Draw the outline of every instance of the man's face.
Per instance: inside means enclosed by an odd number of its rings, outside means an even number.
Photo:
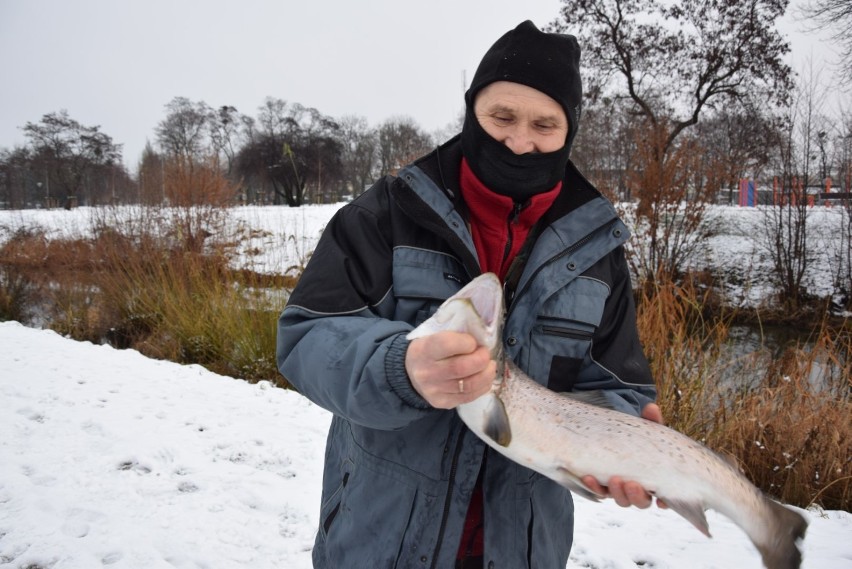
[[[566,115],[560,104],[544,93],[528,86],[506,81],[498,81],[488,85],[477,94],[474,106],[474,113],[483,130],[496,140],[504,144],[516,154],[553,152],[563,147],[566,141],[569,127]]]

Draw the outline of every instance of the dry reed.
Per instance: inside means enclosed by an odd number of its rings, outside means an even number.
[[[748,477],[761,489],[784,502],[803,507],[817,505],[827,509],[851,510],[852,502],[852,364],[852,340],[848,331],[835,331],[824,322],[811,349],[791,347],[767,366],[764,359],[755,355],[734,355],[726,346],[733,315],[725,317],[704,316],[705,295],[697,287],[667,283],[644,287],[637,304],[640,335],[658,385],[659,401],[667,422],[670,426],[706,444],[721,454],[734,458]]]
[[[285,386],[274,361],[277,316],[284,302],[281,295],[270,291],[268,278],[243,270],[232,270],[229,260],[235,237],[223,235],[226,211],[219,208],[142,208],[134,215],[124,214],[120,221],[110,217],[110,210],[101,210],[102,218],[93,220],[94,236],[47,240],[41,230],[22,230],[0,248],[0,267],[6,276],[0,280],[0,310],[6,305],[29,306],[29,312],[38,313],[38,318],[29,317],[24,308],[0,313],[28,323],[46,326],[75,339],[109,343],[119,348],[134,348],[151,357],[204,365],[215,372],[252,380],[264,379]],[[19,283],[28,283],[25,299]],[[275,287],[284,284],[279,279],[270,281]]]

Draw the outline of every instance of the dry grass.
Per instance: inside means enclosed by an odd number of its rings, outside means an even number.
[[[706,444],[718,452],[735,458],[746,475],[761,489],[784,502],[804,507],[815,504],[827,509],[851,510],[852,505],[852,340],[848,330],[836,330],[823,323],[811,348],[791,347],[772,362],[760,354],[734,355],[725,347],[732,318],[706,317],[703,313],[707,298],[695,287],[668,283],[646,288],[640,296],[637,308],[640,334],[658,384],[660,404],[667,422],[672,427]]]
[[[758,485],[787,502],[804,506],[816,504],[829,509],[849,510],[852,505],[852,387],[849,358],[851,345],[848,332],[825,329],[821,331],[816,343],[807,350],[797,346],[788,347],[776,361],[764,368],[758,385],[739,394],[728,408],[720,408],[713,445],[738,457],[746,472]]]
[[[0,317],[44,325],[72,338],[134,349],[152,357],[202,365],[215,372],[252,380],[267,380],[285,386],[274,361],[277,317],[284,302],[281,290],[291,283],[245,271],[232,270],[229,261],[233,240],[222,235],[227,210],[220,208],[189,207],[185,208],[141,208],[135,216],[123,217],[120,223],[110,217],[110,210],[101,211],[102,219],[93,220],[95,236],[49,241],[39,229],[20,229],[0,249]]]

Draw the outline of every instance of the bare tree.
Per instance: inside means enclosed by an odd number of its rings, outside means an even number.
[[[645,247],[635,247],[630,258],[634,273],[646,281],[678,279],[683,275],[688,262],[701,252],[706,240],[713,235],[714,231],[705,214],[716,190],[703,160],[704,148],[699,138],[690,134],[683,136],[660,160],[657,154],[669,133],[660,128],[637,132],[637,152],[628,171],[628,182],[632,187],[641,188],[643,197],[636,206],[637,223],[645,238],[642,243]]]
[[[420,128],[411,117],[395,117],[387,120],[378,127],[379,159],[379,176],[394,174],[401,168],[408,163],[431,149],[433,144],[430,136]]]
[[[848,0],[810,0],[800,9],[803,17],[815,21],[815,30],[826,30],[831,32],[832,40],[841,46],[840,58],[840,71],[846,83],[852,82],[852,36],[849,32],[852,27],[852,3]]]
[[[442,127],[434,130],[430,134],[432,140],[435,145],[439,145],[449,140],[453,137],[460,133],[463,127],[465,114],[464,110],[460,110],[454,120],[452,120]]]
[[[110,194],[109,175],[113,168],[120,168],[121,145],[113,143],[112,137],[100,131],[100,126],[86,126],[71,118],[66,110],[45,114],[39,123],[27,122],[23,130],[33,150],[32,167],[40,170],[44,176],[44,197],[46,205],[62,197],[68,206],[76,200],[88,204],[96,195],[103,199]]]
[[[852,308],[852,198],[852,140],[852,113],[842,108],[833,138],[834,153],[836,162],[836,176],[831,177],[834,183],[833,187],[839,192],[840,199],[833,203],[839,207],[837,239],[840,245],[836,248],[836,253],[830,261],[833,279],[835,302],[845,310]]]
[[[588,96],[584,104],[581,126],[577,133],[572,152],[572,161],[605,193],[614,199],[631,200],[630,187],[627,181],[627,177],[633,157],[636,153],[635,138],[640,125],[635,116],[629,112],[624,98],[600,97]]]
[[[164,153],[170,158],[191,161],[200,159],[208,153],[207,138],[208,126],[212,111],[204,101],[194,102],[184,97],[176,97],[166,105],[167,115],[158,125],[155,130],[158,144]]]
[[[590,70],[587,91],[595,96],[607,95],[618,97],[625,93],[631,104],[629,111],[643,120],[637,151],[631,163],[635,172],[644,174],[632,176],[634,194],[639,200],[637,219],[646,230],[652,247],[663,247],[644,256],[649,265],[642,267],[642,278],[655,278],[661,271],[677,273],[680,268],[674,261],[682,257],[673,244],[686,242],[687,237],[666,231],[689,231],[702,226],[705,204],[699,202],[712,196],[701,187],[687,185],[688,178],[674,173],[671,166],[680,162],[695,140],[677,141],[687,129],[697,124],[702,111],[714,104],[738,100],[748,92],[760,91],[778,102],[785,102],[790,85],[791,69],[781,59],[790,49],[773,27],[786,8],[787,0],[748,0],[741,2],[722,0],[682,0],[678,3],[653,0],[564,0],[560,17],[549,26],[550,31],[575,33],[584,49],[584,62]],[[686,185],[678,187],[665,186],[680,181]],[[680,219],[679,223],[671,223],[672,215]]]
[[[275,136],[283,136],[293,128],[294,124],[294,120],[291,115],[287,101],[279,98],[267,97],[261,106],[258,110],[257,124],[260,132]]]
[[[0,208],[7,209],[23,209],[40,200],[42,196],[36,191],[38,187],[35,173],[32,169],[32,154],[30,149],[26,147],[17,147],[11,150],[0,149]]]
[[[352,196],[358,196],[376,177],[378,139],[376,130],[369,127],[367,121],[364,117],[352,116],[342,117],[340,124],[340,139],[342,150],[341,158],[343,171]]]
[[[223,157],[225,164],[224,170],[226,175],[230,175],[240,140],[242,129],[246,122],[234,106],[224,105],[211,112],[208,121],[209,135],[214,154],[219,162]]]
[[[737,99],[760,88],[778,101],[785,101],[792,86],[790,69],[782,59],[790,48],[773,26],[786,10],[787,0],[749,0],[738,2],[723,0],[683,0],[673,3],[650,0],[564,0],[560,18],[551,24],[551,30],[577,34],[584,49],[584,63],[592,69],[602,89],[613,77],[621,77],[620,85],[651,124],[670,123],[662,151],[675,141],[683,130],[697,123],[702,110],[715,100],[726,97]]]
[[[759,103],[748,99],[743,104],[711,111],[707,118],[696,126],[704,151],[701,156],[705,164],[704,170],[712,177],[711,185],[722,190],[727,188],[727,201],[729,205],[734,205],[734,194],[740,180],[748,176],[765,182],[770,162],[770,149],[777,138],[778,124],[774,117],[765,113]]]
[[[161,172],[164,198],[174,205],[183,206],[202,205],[216,207],[229,203],[240,190],[237,184],[226,177],[230,171],[234,148],[243,121],[234,107],[224,106],[215,111],[203,101],[194,102],[184,97],[176,97],[166,105],[167,115],[156,127],[157,142],[162,152]],[[221,160],[224,155],[227,166],[223,171]]]
[[[332,119],[311,108],[296,104],[289,105],[281,99],[268,98],[259,110],[256,130],[252,132],[249,141],[239,152],[239,170],[242,175],[257,182],[270,185],[278,203],[282,200],[291,207],[297,207],[306,202],[312,192],[314,201],[324,200],[325,196],[339,193],[342,178],[341,147],[338,133],[339,125]]]
[[[163,156],[157,153],[149,142],[148,142],[143,150],[137,170],[139,191],[138,200],[140,204],[151,205],[161,204],[166,201],[165,178],[165,160]]]
[[[825,104],[825,94],[817,73],[811,67],[794,93],[793,101],[783,119],[781,135],[774,146],[777,164],[776,168],[781,174],[774,183],[775,206],[764,209],[762,232],[758,241],[772,261],[773,277],[780,305],[794,315],[807,299],[806,290],[806,280],[814,260],[814,247],[809,229],[809,216],[816,196],[808,193],[809,186],[821,187],[823,181],[819,173],[814,175],[815,166],[819,167],[818,141],[827,124],[827,119],[822,111]]]

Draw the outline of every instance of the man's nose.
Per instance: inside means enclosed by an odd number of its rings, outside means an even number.
[[[515,154],[523,154],[535,152],[535,144],[530,134],[529,128],[519,125],[514,128],[504,140],[504,144]]]

